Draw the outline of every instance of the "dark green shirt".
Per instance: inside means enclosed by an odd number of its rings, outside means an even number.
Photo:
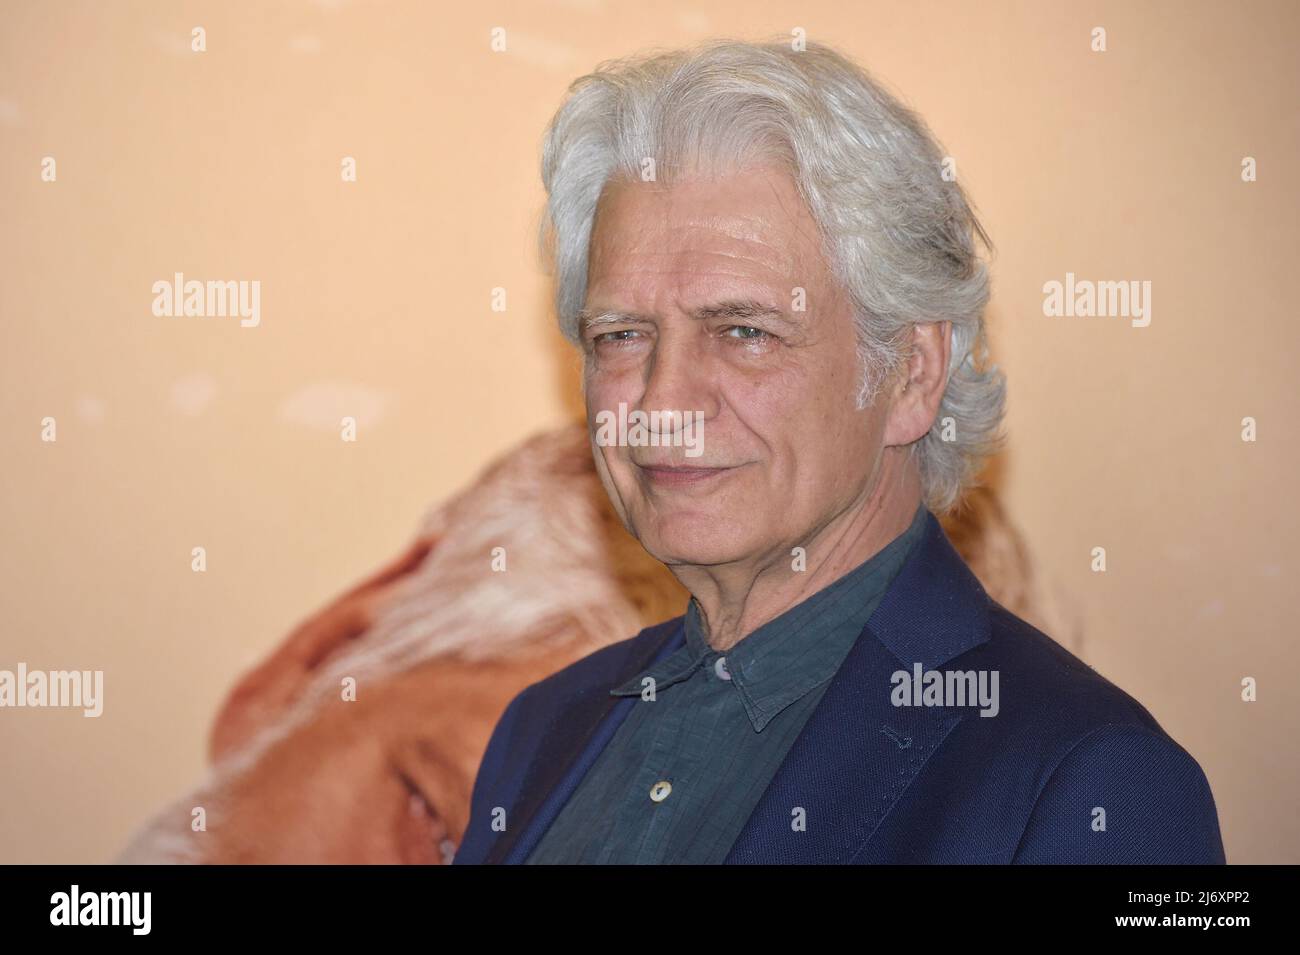
[[[923,531],[927,510],[921,505],[908,529],[866,562],[720,653],[709,647],[698,606],[692,598],[685,617],[686,643],[659,663],[610,691],[613,695],[641,697],[526,861],[530,863],[636,864],[657,863],[721,863],[834,675]]]

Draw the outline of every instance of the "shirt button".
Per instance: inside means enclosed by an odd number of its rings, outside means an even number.
[[[667,798],[670,793],[672,788],[670,783],[665,780],[661,780],[653,785],[650,790],[650,798],[657,803],[661,802]]]
[[[715,662],[714,667],[715,673],[719,679],[726,680],[731,680],[731,674],[727,668],[725,656],[719,656]]]

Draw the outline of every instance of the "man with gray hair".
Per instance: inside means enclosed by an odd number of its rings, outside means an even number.
[[[559,323],[582,353],[584,392],[597,472],[623,524],[693,595],[684,615],[592,654],[514,696],[495,728],[477,776],[458,863],[1223,862],[1214,798],[1199,766],[1136,701],[988,596],[939,526],[999,443],[1006,385],[985,357],[983,314],[989,283],[975,240],[989,242],[924,123],[848,59],[825,46],[719,41],[696,49],[610,62],[575,82],[546,134],[544,248],[554,262]],[[652,422],[697,421],[697,455]],[[640,414],[653,424],[611,437],[599,419]]]

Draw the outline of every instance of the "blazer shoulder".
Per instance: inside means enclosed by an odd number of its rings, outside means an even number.
[[[1055,730],[1073,744],[1089,732],[1102,726],[1118,724],[1140,727],[1163,735],[1163,728],[1139,701],[1049,636],[991,599],[989,603],[990,640],[967,656],[982,658],[981,665],[998,670],[1000,677],[1000,689],[1008,722],[1031,723],[1039,730]]]
[[[1123,864],[1224,864],[1225,858],[1215,802],[1206,775],[1192,756],[1164,733],[1138,726],[1113,724],[1091,730],[1061,759],[1039,791],[1013,857],[1014,863]]]
[[[997,603],[990,600],[991,640],[971,654],[975,666],[999,670],[1001,719],[972,721],[1003,725],[988,728],[988,740],[1009,771],[1014,760],[1034,795],[1015,862],[1222,862],[1224,857],[1213,795],[1202,767],[1158,722],[1140,702],[1047,635]]]

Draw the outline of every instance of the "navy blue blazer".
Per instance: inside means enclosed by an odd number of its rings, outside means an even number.
[[[1223,863],[1224,856],[1213,795],[1201,769],[1140,704],[1039,631],[991,600],[932,514],[928,514],[924,535],[893,582],[754,809],[725,860],[729,863]],[[640,697],[611,697],[609,690],[675,650],[685,639],[680,616],[596,652],[522,691],[511,701],[493,731],[473,787],[471,816],[454,863],[521,863],[531,851]],[[998,715],[985,718],[975,706],[894,706],[892,675],[920,664],[927,670],[998,671]]]

